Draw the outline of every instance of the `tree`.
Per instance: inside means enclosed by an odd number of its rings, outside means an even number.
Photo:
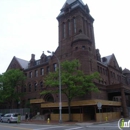
[[[82,96],[86,94],[88,92],[93,91],[97,92],[98,90],[98,89],[95,85],[93,81],[99,78],[99,73],[97,72],[94,73],[89,75],[85,75],[82,71],[78,69],[80,66],[80,64],[78,60],[75,60],[71,61],[66,61],[61,64],[61,85],[62,83],[61,91],[64,95],[65,94],[68,100],[68,105],[69,117],[69,121],[71,121],[71,103],[72,99],[78,96]],[[47,87],[51,87],[51,89],[41,92],[41,94],[52,93],[58,93],[58,88],[59,82],[58,77],[59,79],[58,70],[57,68],[57,71],[49,73],[45,79],[45,83]],[[56,88],[57,86],[57,90]]]
[[[17,101],[18,102],[23,94],[22,93],[18,91],[18,88],[23,86],[24,84],[24,82],[26,78],[23,72],[18,69],[12,69],[10,70],[9,70],[1,75],[0,76],[0,83],[4,84],[3,85],[2,88],[4,88],[0,90],[0,103],[5,103],[5,102],[9,104],[11,106],[12,106],[14,101]]]

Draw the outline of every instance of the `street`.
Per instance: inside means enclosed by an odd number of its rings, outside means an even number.
[[[83,123],[79,123],[71,125],[63,124],[50,125],[46,125],[30,124],[26,124],[22,123],[18,124],[14,123],[0,123],[0,130],[119,130],[118,125],[118,121],[114,121],[116,122],[111,122],[100,124],[99,122],[99,124]],[[130,128],[124,128],[121,130],[126,130],[130,129]]]

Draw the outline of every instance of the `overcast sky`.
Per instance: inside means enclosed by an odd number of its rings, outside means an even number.
[[[58,23],[56,19],[62,7],[66,0],[0,0],[0,73],[5,72],[14,55],[19,58],[24,59],[29,61],[31,57],[31,54],[35,54],[37,60],[39,59],[43,50],[47,55],[46,50],[55,51],[58,45]],[[95,20],[94,25],[96,48],[99,48],[102,57],[105,56],[110,55],[114,53],[119,64],[123,69],[126,68],[130,69],[130,62],[129,58],[130,52],[129,46],[130,42],[130,13],[129,0],[82,0],[84,4],[88,4],[90,11],[90,13]]]

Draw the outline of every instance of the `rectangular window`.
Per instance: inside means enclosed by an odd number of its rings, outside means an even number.
[[[40,84],[41,90],[43,87],[43,82],[41,80]]]
[[[113,75],[112,71],[110,71],[111,75],[112,78],[113,76]]]
[[[102,74],[102,67],[100,67],[100,71]]]
[[[47,73],[51,72],[50,71],[49,65],[47,68]]]
[[[53,64],[53,68],[55,72],[57,69],[57,64],[55,64],[57,63]]]
[[[34,83],[34,91],[38,90],[37,89],[37,83]]]
[[[90,61],[90,69],[92,72],[92,61]]]
[[[41,68],[41,75],[44,75],[44,70],[45,69]]]
[[[35,77],[38,77],[38,70],[35,70]]]
[[[89,28],[88,21],[86,21],[86,25],[87,33],[86,31],[88,38],[89,36]]]
[[[98,65],[98,71],[100,74],[100,69]]]
[[[74,29],[74,33],[76,33],[76,19],[74,17],[73,21]]]
[[[40,64],[40,60],[38,60],[37,62],[36,60],[36,65],[39,65]]]
[[[31,92],[31,84],[29,84],[29,92]]]
[[[70,37],[71,33],[71,23],[72,22],[68,21],[68,34]]]
[[[63,23],[63,38],[67,37],[66,36],[66,25],[67,24]]]
[[[32,78],[32,72],[29,72],[29,78]]]
[[[26,86],[24,86],[24,92],[26,92]]]
[[[83,24],[83,29],[85,35],[86,33],[85,22],[84,18],[82,18]]]

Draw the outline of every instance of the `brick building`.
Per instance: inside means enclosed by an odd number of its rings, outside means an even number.
[[[81,64],[81,70],[83,70],[85,74],[90,74],[96,71],[98,71],[102,77],[99,81],[95,83],[99,89],[101,93],[95,93],[91,92],[82,97],[77,98],[73,101],[72,106],[73,112],[78,113],[83,113],[83,121],[91,119],[98,120],[98,115],[95,114],[99,112],[96,105],[98,101],[102,103],[102,113],[109,112],[113,112],[122,111],[124,116],[128,118],[128,109],[126,108],[130,106],[129,96],[130,94],[130,71],[127,69],[122,70],[118,63],[114,54],[105,57],[101,57],[99,50],[95,48],[95,44],[93,24],[94,20],[90,13],[89,7],[82,2],[82,0],[67,0],[60,11],[61,11],[57,18],[59,25],[59,43],[58,47],[54,53],[58,57],[60,61],[78,59]],[[41,97],[40,92],[46,89],[44,82],[44,77],[50,72],[55,71],[58,65],[57,60],[54,55],[52,56],[46,56],[43,51],[41,55],[40,59],[36,60],[34,54],[31,55],[30,61],[25,61],[14,56],[7,70],[13,68],[18,68],[24,71],[27,77],[26,84],[23,88],[19,88],[19,91],[25,92],[25,96],[21,101],[20,108],[26,107],[27,102],[30,101],[33,107],[35,108],[43,114],[49,111],[54,111],[58,113],[58,103],[59,99],[57,94],[48,94]],[[62,94],[63,109],[63,113],[67,113],[66,97]]]

